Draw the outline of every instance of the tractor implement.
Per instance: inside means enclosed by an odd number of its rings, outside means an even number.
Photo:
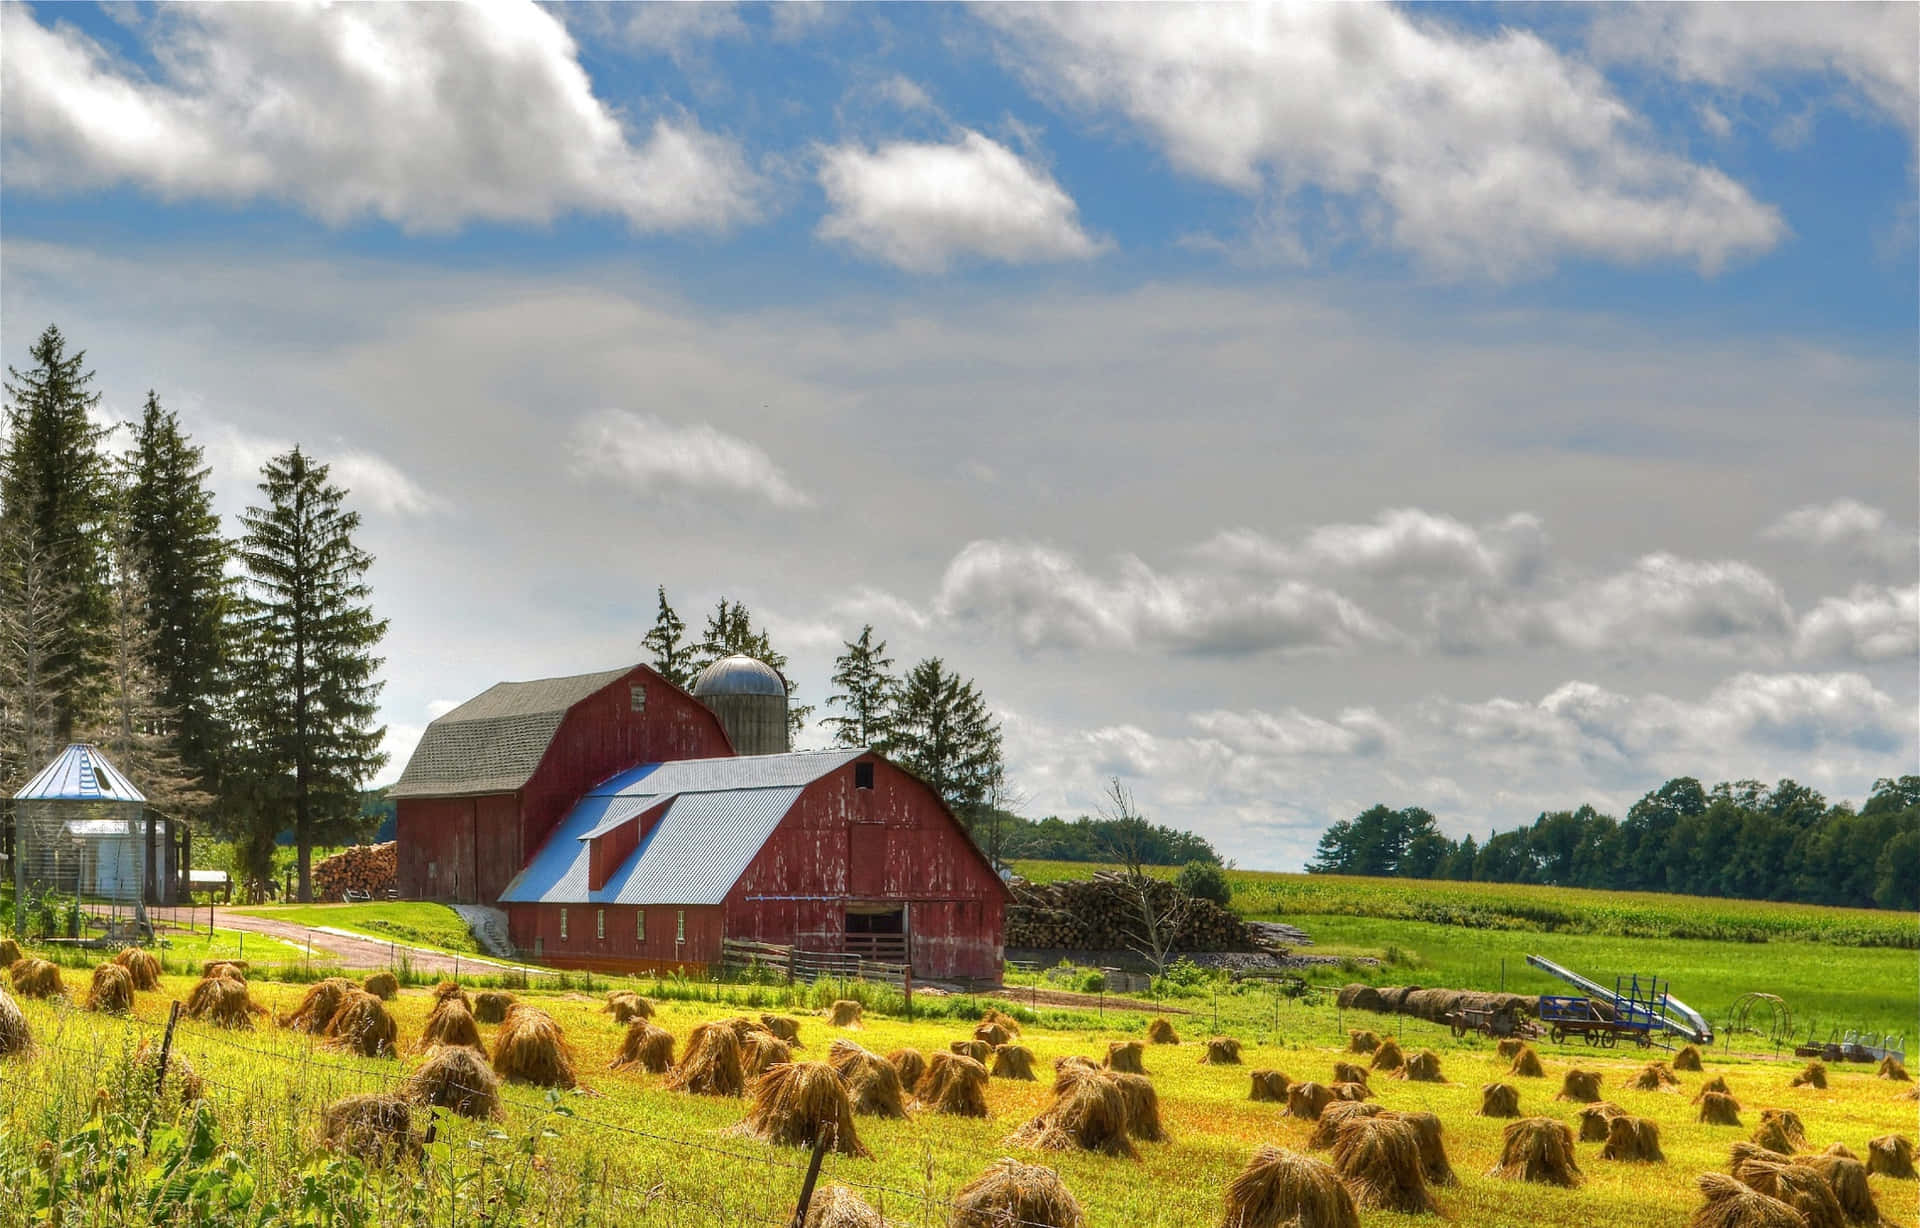
[[[1619,976],[1612,991],[1542,956],[1526,955],[1527,963],[1579,989],[1588,996],[1584,999],[1543,996],[1540,1000],[1540,1022],[1552,1030],[1556,1042],[1567,1034],[1581,1034],[1589,1043],[1611,1047],[1622,1034],[1646,1048],[1655,1032],[1673,1033],[1695,1044],[1711,1045],[1714,1034],[1711,1025],[1696,1011],[1669,993],[1665,982],[1656,977]]]

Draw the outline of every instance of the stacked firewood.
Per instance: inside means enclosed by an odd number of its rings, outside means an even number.
[[[1176,935],[1171,949],[1190,953],[1257,950],[1255,937],[1233,912],[1207,900],[1186,896],[1171,881],[1146,879],[1144,903],[1140,888],[1123,873],[1102,870],[1089,879],[1041,884],[1015,883],[1005,917],[1005,946],[1012,948],[1058,948],[1082,950],[1122,950],[1140,946],[1148,912]]]
[[[312,868],[316,898],[337,902],[349,891],[383,899],[396,884],[397,864],[396,843],[388,842],[375,845],[352,846],[320,861]]]

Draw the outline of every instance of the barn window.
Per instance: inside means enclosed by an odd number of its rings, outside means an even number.
[[[605,908],[596,909],[596,938],[601,941],[606,939]]]
[[[644,713],[645,709],[646,697],[645,686],[638,684],[630,685],[630,710],[636,713]]]
[[[636,910],[636,937],[638,942],[644,944],[646,940],[646,911],[643,907]]]
[[[568,937],[568,910],[563,906],[559,911],[559,936],[561,941],[567,941]]]
[[[870,762],[859,762],[854,765],[854,773],[855,785],[856,789],[870,790],[874,788],[874,765]]]
[[[684,943],[686,939],[685,928],[686,914],[684,909],[679,909],[677,913],[676,922],[676,943]]]

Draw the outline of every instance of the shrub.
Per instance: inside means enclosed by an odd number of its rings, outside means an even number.
[[[1231,885],[1224,870],[1218,865],[1200,861],[1189,861],[1180,872],[1175,881],[1179,890],[1191,897],[1208,900],[1223,907],[1230,906],[1232,893]]]

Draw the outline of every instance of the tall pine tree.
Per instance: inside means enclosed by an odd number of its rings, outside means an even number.
[[[896,681],[891,672],[894,660],[886,654],[886,642],[873,640],[873,627],[868,623],[855,641],[842,643],[846,651],[836,659],[832,684],[839,689],[828,698],[828,706],[844,709],[844,715],[826,717],[822,723],[832,731],[834,746],[867,747],[886,753],[892,741],[892,710]]]
[[[696,646],[684,639],[685,623],[669,605],[663,585],[657,588],[658,609],[655,623],[643,639],[642,647],[651,654],[650,664],[655,671],[675,685],[684,689],[690,687],[693,681]]]
[[[794,702],[795,684],[787,674],[788,658],[773,647],[765,631],[754,627],[750,613],[743,602],[731,602],[722,596],[714,613],[709,615],[701,642],[694,651],[692,671],[695,676],[714,662],[729,655],[739,654],[752,657],[772,667],[783,679],[788,695],[788,719],[790,734],[797,736],[814,708]]]
[[[351,540],[360,516],[342,507],[347,491],[328,482],[328,467],[314,462],[297,447],[267,462],[261,487],[268,505],[248,508],[238,555],[246,568],[246,594],[236,672],[240,742],[252,785],[247,845],[259,856],[261,833],[292,828],[298,853],[298,899],[311,900],[311,849],[318,840],[353,832],[359,819],[361,785],[387,761],[379,746],[385,730],[375,724],[381,659],[372,654],[388,625],[372,613],[365,576],[373,560]]]
[[[979,808],[1001,784],[1003,773],[1000,729],[975,685],[950,671],[938,657],[921,661],[904,677],[893,712],[893,754],[896,761],[934,789],[971,829]]]

